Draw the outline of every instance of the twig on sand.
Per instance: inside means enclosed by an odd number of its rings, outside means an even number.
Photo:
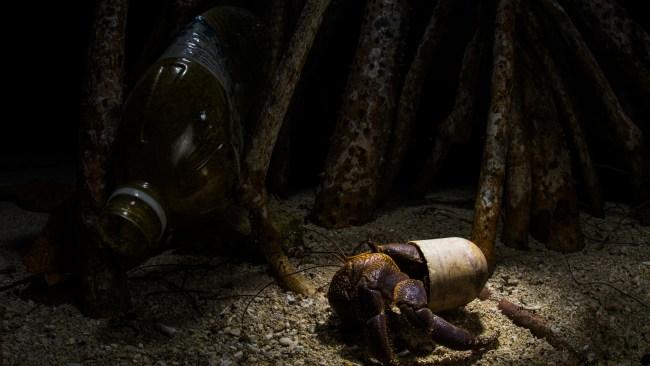
[[[522,307],[516,305],[504,298],[499,298],[495,296],[485,287],[478,298],[482,300],[493,300],[498,302],[498,309],[516,325],[530,330],[535,337],[546,340],[550,345],[559,350],[567,351],[574,357],[580,361],[581,355],[559,334],[553,330],[551,325],[544,319]]]

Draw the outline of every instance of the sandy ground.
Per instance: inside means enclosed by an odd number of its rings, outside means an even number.
[[[0,299],[2,341],[0,365],[355,365],[364,364],[363,343],[358,335],[344,333],[336,316],[332,314],[325,296],[329,282],[338,265],[333,255],[335,241],[347,254],[364,249],[365,241],[388,242],[454,236],[468,237],[471,225],[471,192],[449,191],[430,196],[425,200],[382,209],[375,221],[364,226],[329,231],[307,223],[303,236],[304,244],[293,250],[300,268],[330,265],[305,271],[320,289],[314,297],[304,297],[282,291],[273,283],[265,265],[234,258],[200,256],[167,252],[129,273],[133,310],[117,320],[93,320],[84,317],[70,304],[49,305],[25,298],[22,287],[3,293]],[[583,214],[581,218],[586,236],[587,248],[579,253],[564,255],[548,251],[533,240],[529,251],[515,251],[498,243],[498,268],[487,284],[495,295],[505,297],[546,319],[556,332],[581,353],[582,363],[601,365],[639,365],[641,357],[650,351],[650,228],[638,226],[625,205],[607,204],[607,219],[599,219]],[[575,365],[578,361],[515,325],[496,308],[496,302],[475,300],[461,310],[443,315],[446,319],[475,333],[499,332],[498,345],[481,353],[451,351],[438,346],[427,354],[400,353],[400,363],[406,365]],[[46,221],[46,215],[25,212],[8,203],[0,203],[0,287],[25,276],[18,254]],[[301,216],[307,213],[314,196],[305,193],[294,196],[284,203],[289,211]],[[251,296],[270,283],[257,297]]]

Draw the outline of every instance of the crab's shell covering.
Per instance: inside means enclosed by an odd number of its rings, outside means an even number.
[[[463,238],[451,237],[446,238],[413,241],[409,243],[418,247],[426,261],[429,274],[429,308],[434,312],[453,309],[465,305],[477,297],[488,279],[488,268],[486,259],[481,250],[472,242]]]

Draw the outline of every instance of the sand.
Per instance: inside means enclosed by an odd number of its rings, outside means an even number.
[[[327,230],[307,223],[302,234],[303,244],[291,249],[297,263],[318,286],[319,292],[310,298],[282,291],[273,281],[265,265],[238,258],[183,253],[168,251],[129,272],[133,309],[117,320],[95,320],[86,318],[72,305],[65,302],[55,305],[25,297],[24,285],[3,293],[0,299],[2,336],[1,365],[364,365],[364,350],[361,336],[342,329],[339,319],[331,311],[325,296],[329,281],[339,265],[333,253],[337,251],[334,241],[346,254],[366,250],[365,241],[388,242],[455,236],[469,237],[471,225],[471,190],[437,192],[423,200],[389,205],[378,213],[376,220],[366,225],[338,230]],[[587,244],[583,251],[565,255],[547,250],[532,239],[530,251],[518,251],[497,244],[497,268],[487,285],[496,296],[504,297],[546,319],[557,333],[579,352],[583,363],[598,365],[639,365],[641,357],[650,351],[650,228],[640,226],[625,205],[608,202],[606,219],[598,219],[583,213],[581,217]],[[462,309],[442,315],[446,319],[475,333],[499,333],[498,342],[493,348],[478,353],[453,351],[440,346],[420,355],[400,350],[400,365],[575,365],[577,360],[514,324],[497,309],[495,301],[475,300]],[[8,203],[0,203],[0,287],[26,276],[19,254],[44,224],[48,216],[23,211]],[[294,215],[305,216],[313,201],[312,193],[299,193],[282,203]]]

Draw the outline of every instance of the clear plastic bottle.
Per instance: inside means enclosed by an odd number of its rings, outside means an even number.
[[[101,218],[99,230],[105,243],[116,252],[130,258],[141,258],[156,251],[163,236],[170,225],[183,225],[211,212],[224,211],[233,201],[234,187],[238,181],[244,136],[244,122],[266,77],[267,43],[262,25],[256,17],[245,10],[232,7],[216,7],[194,19],[181,33],[158,61],[146,72],[129,95],[116,141],[113,160],[114,176],[117,187],[110,196]]]

